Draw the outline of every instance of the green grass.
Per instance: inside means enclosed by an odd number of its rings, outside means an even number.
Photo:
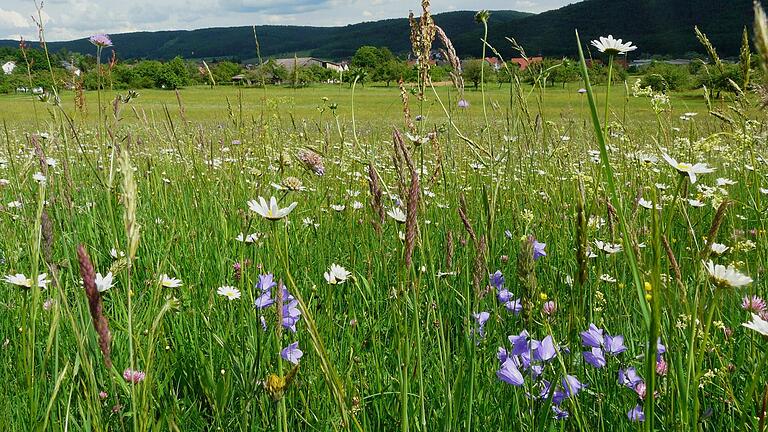
[[[593,152],[598,150],[586,100],[573,85],[541,91],[525,86],[510,100],[510,87],[487,89],[488,124],[483,114],[481,92],[467,91],[470,109],[457,109],[454,90],[436,88],[457,129],[431,92],[423,103],[409,97],[418,135],[436,132],[436,139],[418,146],[405,139],[419,179],[413,265],[405,267],[407,227],[387,216],[377,232],[366,170],[369,163],[380,173],[385,211],[401,203],[405,213],[413,177],[404,160],[394,163],[393,128],[406,133],[398,87],[356,87],[354,95],[348,86],[319,86],[302,89],[187,88],[180,91],[183,113],[173,92],[144,90],[114,117],[108,109],[101,140],[94,94],[89,92],[87,116],[72,109],[73,93],[62,93],[63,109],[19,96],[0,97],[0,112],[5,128],[0,144],[0,177],[10,181],[0,188],[0,275],[46,273],[55,281],[44,290],[3,283],[0,305],[0,425],[9,430],[341,430],[591,430],[632,431],[644,427],[627,419],[627,412],[640,402],[636,392],[617,382],[618,369],[633,367],[647,380],[646,326],[625,254],[600,252],[593,241],[621,242],[621,232]],[[714,101],[713,108],[735,119],[730,125],[708,114],[702,97],[694,93],[671,95],[672,110],[655,115],[647,98],[627,97],[619,84],[612,89],[608,148],[630,235],[636,242],[642,280],[651,283],[668,371],[656,379],[655,428],[666,430],[757,430],[765,382],[766,339],[740,325],[750,317],[740,306],[743,295],[765,295],[766,229],[766,143],[752,99]],[[535,402],[525,395],[537,391],[528,375],[524,389],[499,381],[497,350],[525,328],[536,340],[551,335],[560,348],[556,358],[544,366],[543,379],[558,384],[566,373],[589,386],[559,406],[571,415],[565,420],[553,419],[551,395]],[[111,332],[112,371],[105,368],[83,289],[75,250],[82,243],[99,273],[114,272],[116,285],[101,295]],[[715,238],[732,249],[714,262],[733,263],[755,282],[739,289],[715,288],[702,268],[701,254],[719,203],[731,200]],[[297,332],[277,331],[276,307],[254,309],[259,274],[273,273],[301,303]],[[628,349],[597,370],[583,360],[580,335],[592,323],[624,338]],[[279,350],[298,340],[304,355],[281,399],[265,385],[271,375],[287,376],[293,365],[279,359]],[[269,222],[248,209],[247,200],[275,195],[283,206],[299,203],[285,221]],[[692,185],[662,160],[662,147],[680,161],[705,162],[717,169]],[[524,308],[519,315],[509,312],[488,287],[488,273],[503,272],[506,287]],[[110,249],[128,250],[125,213],[142,227],[134,263],[110,257]],[[36,138],[45,157],[57,159],[43,187],[32,179],[43,168],[33,150],[32,134],[46,131],[48,138]],[[313,174],[296,156],[309,147],[324,158],[324,176]],[[323,276],[335,262],[352,273],[343,284],[329,284]],[[147,373],[145,381],[131,386],[121,376],[130,365]],[[298,178],[307,190],[294,193],[273,188],[290,176]],[[531,261],[528,235],[546,244],[546,257]],[[577,252],[581,233],[596,256],[580,263]],[[231,301],[215,293],[221,285],[237,286],[243,296]],[[660,240],[665,233],[683,279],[679,281]],[[658,215],[636,204],[639,195],[664,205]],[[138,190],[135,214],[125,207],[132,197],[128,163]],[[473,313],[489,311],[482,338],[477,333]],[[181,288],[160,287],[162,273],[183,280]],[[235,241],[238,233],[262,233],[256,245]],[[40,234],[43,212],[52,220],[52,236]],[[471,233],[458,213],[462,196]],[[551,299],[558,311],[548,316],[541,309]],[[736,180],[735,185],[716,187],[718,177]],[[701,199],[705,206],[694,207],[681,197]],[[641,163],[639,153],[657,157],[654,163]],[[685,112],[698,112],[690,122],[678,118]],[[472,150],[456,129],[482,150]],[[606,87],[596,88],[600,104]],[[579,265],[587,278],[579,284]],[[242,262],[240,278],[232,267]]]

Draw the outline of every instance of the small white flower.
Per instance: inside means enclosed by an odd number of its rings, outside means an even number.
[[[712,281],[718,286],[724,288],[732,287],[731,288],[744,286],[749,284],[754,280],[751,278],[741,273],[731,265],[727,267],[719,264],[715,264],[710,260],[703,263]]]
[[[10,183],[10,181],[8,179],[0,178],[0,187],[9,185]]]
[[[20,208],[24,205],[19,201],[11,201],[13,202],[9,202],[7,205],[8,208]]]
[[[302,220],[302,222],[303,226],[308,227],[319,228],[317,227],[321,226],[312,219],[313,218],[307,217]]]
[[[124,252],[116,250],[117,249],[113,248],[110,251],[110,256],[115,259],[117,259],[125,257],[125,256]]]
[[[765,336],[768,336],[768,321],[764,320],[759,316],[753,313],[751,313],[752,321],[741,324],[745,327],[753,330]]]
[[[724,178],[717,178],[716,181],[717,186],[719,187],[736,184],[737,182],[730,179]]]
[[[23,274],[17,274],[13,275],[6,275],[3,280],[8,283],[22,287],[31,288],[34,282],[32,278],[28,278]],[[39,275],[37,280],[37,284],[41,289],[45,289],[50,282],[47,278],[47,274],[45,273]]]
[[[294,202],[287,207],[281,209],[278,205],[275,197],[271,197],[269,203],[262,197],[258,197],[259,201],[253,200],[247,202],[250,210],[269,220],[278,220],[283,218],[289,214],[297,205],[297,202]]]
[[[679,162],[664,152],[663,157],[667,162],[670,165],[683,175],[687,175],[689,177],[691,184],[695,184],[697,179],[697,174],[711,173],[715,170],[703,163],[692,164],[684,162]]]
[[[54,168],[57,166],[58,162],[56,159],[52,158],[48,157],[50,158],[46,158],[46,164],[50,167]]]
[[[717,243],[712,243],[710,247],[711,251],[717,255],[721,255],[731,248],[723,244]]]
[[[653,209],[654,207],[652,202],[644,199],[645,198],[640,198],[638,202],[638,205],[647,209]],[[655,208],[659,210],[662,208],[660,204],[656,204]]]
[[[393,208],[387,211],[387,215],[394,219],[396,222],[401,223],[405,223],[406,219],[406,214],[399,208],[401,207],[393,207]]]
[[[167,274],[163,274],[160,276],[161,286],[168,288],[175,288],[179,287],[183,285],[182,281],[179,279],[169,277]]]
[[[614,39],[612,35],[607,36],[609,37],[600,37],[599,40],[594,40],[590,43],[601,52],[613,55],[618,54],[625,54],[638,48],[632,45],[631,41],[623,43],[622,39]]]
[[[352,207],[354,210],[358,210],[363,208],[364,206],[361,202],[357,201],[355,201],[352,203]]]
[[[345,210],[346,206],[342,204],[336,205],[333,204],[329,206],[334,210],[338,212],[341,212]]]
[[[338,284],[342,284],[348,279],[351,274],[343,267],[336,264],[332,264],[329,271],[324,273],[324,277],[328,283],[333,285]]]
[[[260,233],[254,233],[246,235],[244,233],[240,233],[235,239],[238,241],[246,243],[254,243],[258,241],[260,239],[261,235]]]
[[[607,274],[603,274],[600,276],[600,280],[607,283],[615,283],[617,280],[613,277]]]
[[[236,288],[232,286],[222,286],[217,289],[217,294],[226,297],[231,301],[237,299],[239,299],[241,295],[240,291]]]
[[[597,248],[601,250],[607,254],[614,254],[622,251],[622,246],[619,244],[613,244],[599,240],[595,240],[595,244]]]
[[[100,292],[104,292],[108,290],[113,287],[113,275],[110,271],[104,276],[100,273],[96,273],[95,283],[98,291]]]
[[[41,172],[37,172],[32,176],[35,181],[42,185],[44,185],[46,182],[46,178]]]
[[[688,203],[693,207],[698,207],[696,208],[704,207],[705,205],[705,203],[699,200],[695,199],[687,199]]]

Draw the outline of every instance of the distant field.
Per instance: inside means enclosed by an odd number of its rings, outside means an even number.
[[[228,117],[228,102],[239,117],[241,104],[244,119],[259,117],[266,107],[265,98],[275,101],[280,109],[276,113],[284,119],[307,119],[330,118],[330,109],[321,117],[317,107],[326,107],[332,103],[338,104],[337,113],[344,122],[351,119],[353,92],[349,85],[320,85],[295,89],[283,87],[252,88],[219,86],[212,89],[206,86],[190,87],[179,90],[187,120],[208,124],[223,123]],[[399,123],[402,117],[398,86],[368,85],[364,87],[358,85],[354,93],[355,113],[357,119],[363,122],[369,121]],[[560,85],[546,89],[542,107],[545,116],[550,120],[580,118],[586,119],[586,97],[577,93],[579,84],[569,84],[564,88]],[[179,106],[175,92],[166,90],[139,90],[140,97],[130,105],[151,120],[162,121],[166,106],[173,118],[179,118]],[[26,95],[0,95],[0,117],[27,124],[34,123],[34,97]],[[622,89],[615,87],[611,96],[613,111],[623,117],[625,104],[631,120],[651,120],[655,117],[646,100],[631,97],[626,101]],[[700,91],[672,94],[672,105],[675,112],[703,112],[705,105]],[[507,112],[510,100],[508,84],[502,87],[494,84],[485,89],[490,110],[502,115]],[[464,118],[476,119],[482,116],[480,91],[468,89],[465,94],[472,108],[461,113]],[[437,122],[445,121],[443,110],[433,96],[428,92],[428,100],[424,107],[424,117]],[[455,109],[456,91],[450,86],[438,86],[437,91],[444,103],[453,102],[448,108]],[[86,92],[88,120],[95,118],[97,99],[96,92]],[[62,91],[61,95],[66,111],[73,114],[74,92]],[[126,95],[126,91],[104,91],[103,98],[110,99],[119,92]],[[123,114],[127,121],[136,120],[130,106]],[[535,108],[537,93],[532,93],[526,100]],[[598,86],[598,96],[605,89]],[[531,88],[527,85],[523,91],[530,92]]]

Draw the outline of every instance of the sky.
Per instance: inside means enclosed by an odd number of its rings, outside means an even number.
[[[47,41],[69,40],[86,37],[96,33],[120,33],[138,31],[169,30],[266,24],[332,26],[407,16],[409,10],[421,11],[420,0],[173,0],[45,0],[41,14]],[[28,40],[37,40],[37,28],[32,18],[38,16],[34,0],[1,0],[0,5],[0,39],[17,39],[21,36]],[[457,10],[504,9],[532,12],[536,13],[561,7],[578,0],[432,0],[433,13]]]

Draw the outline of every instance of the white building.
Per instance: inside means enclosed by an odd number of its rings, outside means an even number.
[[[16,63],[12,61],[8,61],[2,65],[2,69],[4,74],[9,75],[13,72],[16,67]]]

